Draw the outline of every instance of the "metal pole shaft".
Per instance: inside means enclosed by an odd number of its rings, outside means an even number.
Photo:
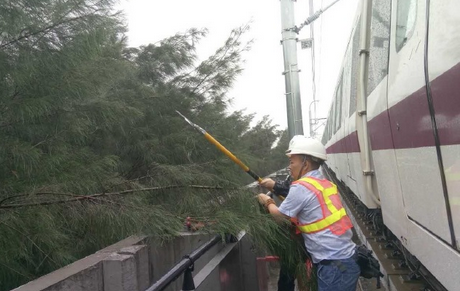
[[[294,5],[293,0],[280,0],[281,4],[282,39],[284,62],[284,69],[285,81],[286,95],[287,113],[289,138],[291,138],[295,135],[303,135],[303,130],[299,82],[297,54],[297,36],[294,30],[291,29],[295,27],[294,10]]]
[[[313,115],[312,120],[316,120],[316,102],[315,104],[316,98],[316,94],[315,73],[315,41],[316,43],[314,36],[314,23],[310,23],[310,37],[313,41],[312,42],[311,52],[312,66],[312,88],[313,94],[312,92],[313,100]],[[313,0],[309,0],[309,16],[311,17],[314,13],[314,11]]]

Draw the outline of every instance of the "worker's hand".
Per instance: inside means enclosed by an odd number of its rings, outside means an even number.
[[[264,178],[259,184],[263,187],[265,187],[267,189],[273,189],[274,185],[275,185],[275,181],[273,179],[269,178]]]
[[[271,198],[268,195],[261,193],[257,195],[258,200],[260,204],[265,205],[267,200]]]

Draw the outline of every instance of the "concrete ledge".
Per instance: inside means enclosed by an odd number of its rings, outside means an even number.
[[[135,245],[142,245],[147,243],[148,237],[146,236],[131,236],[129,237],[109,246],[96,252],[97,253],[110,253],[117,252],[123,248],[128,247]]]
[[[126,247],[121,249],[118,253],[124,255],[132,255],[136,263],[137,282],[138,286],[138,291],[145,291],[150,285],[150,272],[148,252],[148,245],[134,245],[136,246]]]
[[[136,263],[133,255],[125,255],[114,253],[104,259],[103,264],[103,273],[104,291],[134,291],[138,290],[137,274],[136,267]]]
[[[88,290],[92,290],[103,291],[103,273],[101,261],[111,254],[94,254],[46,275],[19,287],[13,290],[18,291],[33,291],[42,290],[46,291],[69,290],[81,291]]]
[[[113,291],[123,290],[144,291],[163,275],[185,255],[190,253],[213,236],[205,234],[184,232],[174,239],[163,244],[159,244],[145,236],[131,236],[84,258],[17,288],[13,291],[62,291],[66,290],[79,291]],[[209,251],[195,264],[196,273],[218,252],[222,249],[223,244],[218,244]],[[175,291],[179,290],[182,283],[180,278],[165,290]],[[127,277],[125,273],[129,273],[131,277]]]
[[[99,251],[92,255],[86,257],[64,267],[19,287],[12,291],[54,291],[63,290],[82,291],[89,290],[102,291],[104,290],[102,261],[113,253],[125,247],[129,247],[133,245],[140,244],[146,241],[147,237],[145,236],[131,236],[110,246]]]

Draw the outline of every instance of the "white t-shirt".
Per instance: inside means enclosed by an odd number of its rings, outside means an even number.
[[[355,245],[351,239],[353,234],[350,228],[343,234],[339,236],[332,233],[328,228],[324,230],[310,234],[302,233],[305,243],[306,248],[312,257],[313,263],[318,263],[322,260],[330,260],[349,259],[354,253]],[[299,223],[304,224],[311,223],[323,218],[321,207],[316,195],[310,190],[299,184],[293,184],[290,188],[289,193],[285,200],[280,204],[279,211],[283,214],[292,218],[297,217]],[[321,179],[325,178],[319,170],[312,170],[302,177],[311,177]]]

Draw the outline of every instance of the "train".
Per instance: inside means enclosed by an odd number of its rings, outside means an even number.
[[[328,156],[326,166],[351,195],[366,207],[366,211],[379,213],[385,229],[403,251],[403,255],[412,257],[413,269],[423,267],[432,280],[429,290],[460,291],[460,31],[460,0],[375,0],[361,2],[358,8],[322,137]]]

